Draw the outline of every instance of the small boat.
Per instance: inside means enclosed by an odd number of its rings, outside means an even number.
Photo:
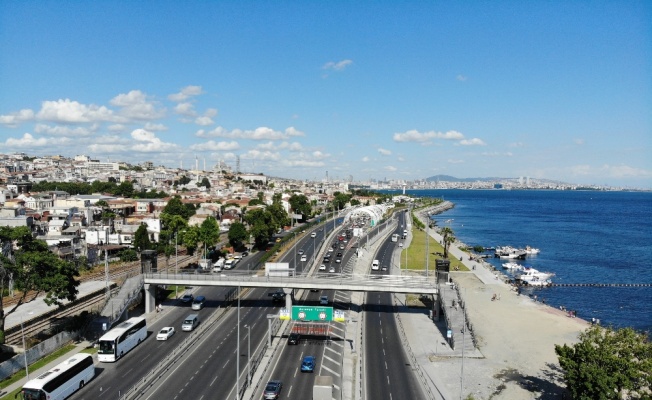
[[[535,248],[533,248],[529,246],[526,246],[525,250],[526,254],[530,255],[539,254],[540,250],[541,249]]]
[[[542,272],[535,269],[531,267],[525,267],[520,274],[516,276],[517,281],[519,281],[523,284],[534,286],[550,286],[552,282],[551,282],[550,278],[555,274],[548,272]]]
[[[520,270],[524,268],[521,265],[514,262],[508,262],[502,264],[503,268],[513,270]]]
[[[494,254],[496,258],[518,259],[522,260],[526,258],[527,253],[523,250],[514,248],[510,246],[503,246],[501,247],[497,247]]]

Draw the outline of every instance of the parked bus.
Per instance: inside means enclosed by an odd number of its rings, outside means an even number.
[[[91,354],[79,353],[40,375],[36,378],[29,381],[24,385],[20,393],[23,400],[63,400],[82,387],[94,377],[95,373],[95,368]]]
[[[99,339],[98,360],[101,362],[115,362],[132,349],[147,337],[147,328],[145,318],[134,317],[123,322],[105,334]]]

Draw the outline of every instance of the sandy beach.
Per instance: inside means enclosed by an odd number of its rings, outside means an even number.
[[[485,264],[468,260],[468,255],[452,245],[449,252],[456,257],[463,256],[470,272],[451,272],[450,276],[459,288],[459,293],[466,304],[467,314],[477,342],[477,350],[464,358],[463,383],[461,379],[461,357],[430,356],[431,368],[438,375],[434,379],[437,385],[445,385],[444,393],[460,399],[460,392],[463,384],[463,400],[470,394],[476,399],[564,399],[565,386],[554,349],[555,344],[570,344],[578,342],[578,334],[589,326],[588,322],[579,318],[570,318],[567,313],[538,302],[526,295],[518,295],[509,284],[504,282],[504,276]],[[442,240],[439,235],[431,231],[431,235],[437,240]],[[435,344],[431,344],[431,355],[436,353]],[[499,300],[491,300],[495,293]]]

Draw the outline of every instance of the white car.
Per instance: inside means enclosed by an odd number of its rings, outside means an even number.
[[[399,247],[403,247],[403,242],[399,242]]]
[[[303,254],[305,255],[302,255],[300,261],[304,262],[307,261],[307,255]]]
[[[176,330],[172,327],[163,327],[158,333],[156,337],[157,340],[166,340],[173,336]]]
[[[323,264],[321,264],[319,268],[319,271],[326,271],[326,266]]]

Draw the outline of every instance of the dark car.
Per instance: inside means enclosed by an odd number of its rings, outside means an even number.
[[[249,252],[248,251],[244,251],[241,253],[241,257],[245,257],[249,255]]]
[[[192,294],[186,294],[182,296],[181,301],[183,303],[190,303],[192,302],[194,298]]]
[[[300,334],[296,333],[292,333],[288,336],[287,343],[289,345],[298,345],[300,340]]]
[[[315,364],[315,357],[313,356],[305,356],[303,359],[301,366],[301,372],[314,372]]]
[[[337,257],[342,257],[342,252],[338,252],[337,255]]]
[[[282,382],[278,380],[273,380],[268,382],[265,388],[263,396],[265,400],[272,400],[277,399],[280,395],[282,388]]]

